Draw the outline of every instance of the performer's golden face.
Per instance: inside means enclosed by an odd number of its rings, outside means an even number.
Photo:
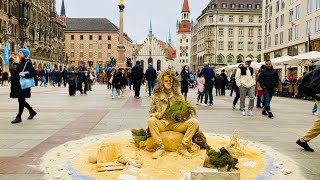
[[[167,90],[171,90],[172,88],[172,82],[173,82],[172,78],[169,78],[171,77],[167,75],[163,77],[164,84],[164,88]]]

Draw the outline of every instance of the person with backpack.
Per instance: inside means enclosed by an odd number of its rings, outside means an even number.
[[[134,85],[135,94],[134,98],[139,99],[140,99],[140,91],[141,85],[143,78],[143,69],[140,64],[140,61],[136,61],[136,65],[132,68],[132,72],[131,76],[133,80],[133,87]]]
[[[302,94],[305,94],[310,97],[314,97],[316,101],[317,109],[319,112],[320,100],[320,67],[317,67],[315,70],[309,73],[304,76],[302,82],[299,87],[299,92],[300,90]],[[303,136],[298,139],[296,143],[307,151],[312,152],[314,152],[314,148],[313,150],[308,144],[308,142],[316,137],[320,134],[320,117],[318,113],[317,119],[314,122],[312,126]]]
[[[157,77],[156,71],[151,63],[149,63],[149,66],[147,70],[146,69],[145,77],[148,83],[147,83],[148,85],[149,97],[151,97],[151,95],[154,89]]]

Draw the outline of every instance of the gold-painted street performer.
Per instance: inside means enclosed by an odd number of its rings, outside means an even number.
[[[166,131],[174,131],[184,133],[184,136],[182,140],[182,144],[179,145],[177,152],[186,157],[190,159],[191,155],[188,150],[192,144],[192,139],[194,135],[197,131],[199,126],[198,120],[194,118],[187,119],[182,122],[175,122],[164,119],[165,113],[167,109],[172,105],[177,102],[184,102],[184,99],[178,90],[179,85],[179,81],[175,74],[172,70],[166,70],[161,73],[158,78],[156,86],[152,97],[151,102],[148,121],[148,127],[151,135],[155,141],[155,149],[156,151],[152,154],[152,158],[156,159],[165,153],[164,147],[160,133]]]

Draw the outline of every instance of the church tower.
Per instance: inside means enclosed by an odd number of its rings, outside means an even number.
[[[190,66],[191,56],[191,29],[190,16],[190,12],[188,0],[184,0],[181,12],[181,21],[177,20],[177,30],[176,41],[177,41],[176,45],[177,53],[176,64],[178,65],[177,69],[181,72],[182,67],[186,65]]]

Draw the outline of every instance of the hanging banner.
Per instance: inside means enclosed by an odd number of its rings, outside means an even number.
[[[4,61],[4,65],[7,66],[9,65],[9,49],[8,44],[7,42],[4,48],[4,59],[3,57]]]
[[[99,73],[100,65],[101,64],[97,64],[96,67],[96,73]]]

